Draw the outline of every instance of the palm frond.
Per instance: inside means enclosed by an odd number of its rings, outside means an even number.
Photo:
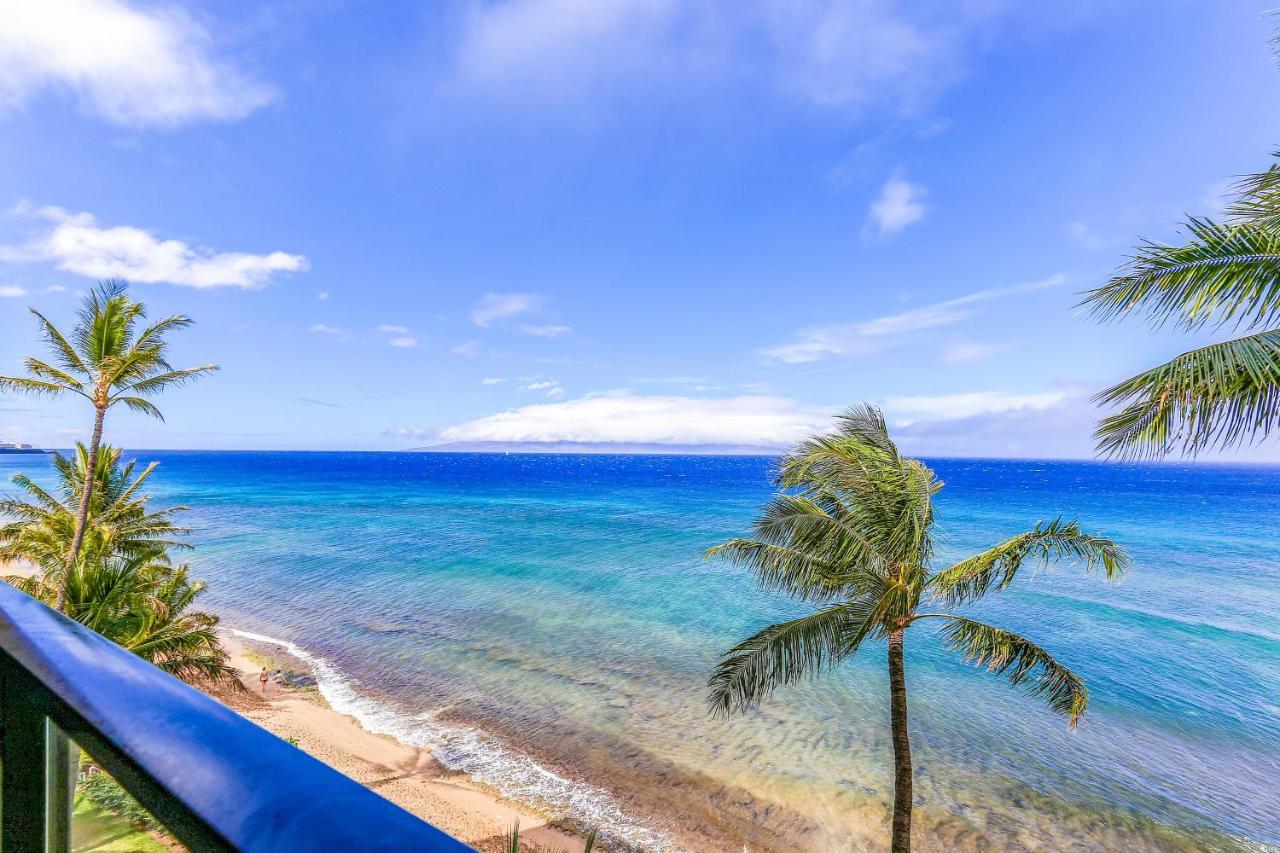
[[[1042,697],[1054,711],[1067,716],[1070,727],[1074,727],[1087,708],[1088,692],[1084,682],[1073,672],[1060,664],[1044,649],[1020,636],[989,625],[958,616],[947,616],[942,635],[947,647],[964,655],[967,662],[1005,676],[1014,685],[1024,685],[1032,694]]]
[[[37,395],[58,396],[68,393],[72,393],[72,389],[68,388],[62,384],[34,378],[0,376],[0,391],[28,395]]]
[[[72,371],[88,376],[91,372],[75,349],[57,327],[40,312],[32,308],[31,312],[37,319],[41,334],[59,362],[65,370]]]
[[[836,604],[809,615],[767,627],[726,652],[709,680],[709,704],[713,713],[724,716],[740,712],[766,698],[777,688],[833,667],[856,652],[863,639],[876,629],[874,615],[876,602],[861,600],[856,602]]]
[[[1132,458],[1163,455],[1178,448],[1188,456],[1214,446],[1225,448],[1268,436],[1280,416],[1280,330],[1272,330],[1193,350],[1103,391],[1095,399],[1105,405],[1123,405],[1124,409],[1102,420],[1095,435],[1100,452],[1109,457]]]
[[[704,556],[708,558],[726,558],[748,569],[764,588],[783,592],[803,600],[814,601],[825,601],[839,594],[845,582],[845,573],[838,567],[810,554],[780,545],[745,539],[735,539],[709,549]]]
[[[112,404],[122,404],[131,410],[157,419],[163,421],[164,419],[162,412],[151,402],[141,397],[133,396],[117,396],[112,398]]]
[[[28,357],[23,361],[31,376],[41,381],[51,382],[62,386],[67,390],[82,396],[88,396],[84,383],[77,378],[39,359]]]
[[[1217,223],[1211,220],[1192,218],[1188,222],[1189,239],[1182,245],[1169,245],[1148,241],[1141,244],[1134,256],[1108,283],[1090,293],[1080,305],[1089,307],[1096,318],[1109,319],[1139,311],[1158,326],[1170,320],[1185,328],[1197,328],[1207,323],[1224,324],[1233,322],[1251,328],[1280,319],[1280,232],[1262,223],[1251,221]]]
[[[125,389],[136,394],[145,394],[156,393],[169,387],[178,386],[189,382],[199,377],[219,370],[218,365],[204,365],[199,367],[175,370],[171,370],[141,379],[128,385]]]
[[[1234,221],[1249,221],[1274,230],[1280,230],[1280,165],[1273,163],[1267,170],[1243,176],[1231,188],[1237,197],[1227,206],[1227,216]],[[1272,158],[1280,158],[1280,152],[1274,152]],[[1277,43],[1273,38],[1273,45]]]
[[[1069,557],[1082,562],[1087,573],[1101,565],[1109,580],[1119,577],[1129,566],[1128,554],[1111,539],[1083,532],[1076,521],[1067,522],[1057,519],[1046,523],[1041,521],[1033,530],[1013,537],[985,551],[961,561],[931,576],[927,584],[933,594],[951,604],[971,602],[985,595],[993,586],[999,591],[1007,588],[1028,561],[1044,565]]]
[[[134,344],[135,347],[142,348],[157,346],[164,347],[164,334],[191,326],[195,322],[190,318],[183,315],[174,315],[160,320],[143,330],[138,336]]]

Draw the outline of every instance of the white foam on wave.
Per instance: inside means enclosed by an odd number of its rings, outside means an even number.
[[[580,781],[569,780],[543,767],[530,757],[509,749],[489,735],[467,726],[437,721],[435,710],[408,716],[358,692],[330,662],[289,641],[229,627],[230,632],[245,639],[282,648],[311,667],[320,693],[334,710],[353,717],[370,733],[390,735],[406,745],[429,750],[445,767],[465,773],[499,791],[503,796],[559,817],[566,817],[581,825],[599,828],[600,836],[646,850],[679,851],[667,833],[643,820],[627,814],[607,791]]]

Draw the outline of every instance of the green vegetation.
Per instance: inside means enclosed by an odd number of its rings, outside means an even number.
[[[171,848],[160,840],[164,836],[160,826],[111,776],[101,772],[91,772],[78,783],[72,809],[72,849],[79,853],[161,853]]]
[[[179,538],[189,531],[175,524],[173,518],[187,507],[175,507],[155,512],[147,511],[148,496],[140,492],[158,464],[153,462],[135,476],[136,462],[121,463],[121,451],[109,445],[100,446],[93,477],[86,478],[89,451],[79,442],[73,457],[55,453],[53,461],[57,479],[55,491],[46,490],[21,473],[11,479],[27,499],[0,499],[0,513],[12,520],[0,525],[0,560],[25,559],[39,566],[45,582],[59,584],[66,567],[65,556],[75,533],[77,514],[86,479],[93,484],[82,539],[82,554],[97,557],[113,554],[126,557],[148,556],[158,561],[166,560],[166,549],[190,547]]]
[[[726,558],[748,569],[763,588],[783,592],[819,608],[815,613],[763,629],[725,653],[709,681],[711,710],[726,717],[768,698],[776,688],[831,669],[857,652],[868,638],[887,641],[895,783],[891,847],[897,853],[910,850],[912,767],[908,729],[904,652],[906,631],[922,620],[940,620],[942,643],[974,665],[1004,676],[1043,699],[1074,726],[1087,709],[1088,695],[1084,681],[1027,638],[955,613],[924,611],[922,606],[959,607],[1009,587],[1024,566],[1067,558],[1081,562],[1087,572],[1101,566],[1108,578],[1118,577],[1128,565],[1127,554],[1111,540],[1086,533],[1074,522],[1050,521],[940,571],[932,570],[934,522],[932,498],[943,485],[925,464],[900,455],[877,408],[863,405],[840,416],[835,432],[806,440],[782,460],[776,482],[783,491],[773,498],[754,525],[755,538],[733,540],[711,549],[707,555]]]
[[[1095,398],[1101,403],[1123,407],[1100,423],[1095,435],[1100,452],[1119,458],[1161,457],[1176,449],[1189,456],[1211,447],[1227,448],[1267,436],[1280,421],[1280,309],[1280,165],[1274,163],[1265,171],[1245,176],[1234,186],[1234,197],[1221,220],[1191,217],[1184,224],[1186,239],[1174,246],[1144,239],[1128,262],[1104,285],[1092,291],[1082,303],[1104,321],[1137,313],[1158,328],[1168,323],[1186,330],[1210,328],[1248,331],[1246,335],[1193,350],[1108,388]]]
[[[8,579],[10,583],[50,605],[60,596],[63,612],[175,676],[191,681],[218,681],[234,687],[240,685],[215,634],[218,617],[190,609],[205,588],[204,582],[190,580],[187,565],[172,566],[167,549],[189,547],[178,538],[187,532],[171,520],[183,507],[149,511],[148,496],[139,492],[155,468],[154,463],[135,476],[135,463],[120,465],[120,450],[104,444],[98,456],[83,534],[82,554],[69,572],[62,558],[71,544],[75,528],[73,508],[79,505],[89,453],[81,444],[73,458],[54,455],[59,487],[51,493],[20,474],[13,479],[28,499],[0,499],[0,513],[14,520],[0,526],[0,559],[27,558],[42,570],[38,577]]]
[[[68,338],[34,308],[41,333],[53,355],[53,362],[26,358],[27,378],[0,377],[0,390],[56,396],[73,394],[91,401],[95,414],[90,444],[78,443],[74,455],[54,455],[55,486],[47,490],[22,473],[12,478],[20,494],[0,501],[0,560],[24,559],[39,569],[35,577],[10,577],[5,580],[175,676],[186,680],[242,687],[216,635],[217,617],[192,608],[206,585],[189,577],[189,567],[170,560],[170,550],[190,547],[181,539],[188,531],[174,521],[185,506],[151,511],[144,489],[156,466],[154,462],[139,471],[135,462],[122,463],[120,449],[101,443],[106,411],[117,404],[161,418],[149,396],[216,369],[213,365],[177,370],[167,363],[165,334],[191,324],[187,317],[173,316],[138,330],[145,307],[129,298],[123,282],[101,283],[83,300],[78,323]],[[111,777],[92,772],[80,781],[74,800],[75,849],[111,851],[166,850],[167,846],[153,837],[159,826]]]
[[[521,853],[522,847],[518,817],[513,824],[502,847],[503,853]],[[583,853],[590,853],[594,850],[597,839],[597,830],[593,828],[585,835]],[[555,853],[566,853],[562,850]]]
[[[161,829],[160,824],[110,775],[102,771],[88,772],[77,784],[77,795],[108,812],[124,819],[133,826],[152,831]]]
[[[190,326],[191,319],[176,314],[138,330],[137,324],[146,317],[144,305],[129,298],[125,283],[115,280],[99,283],[83,300],[79,314],[79,321],[68,338],[37,310],[31,309],[52,356],[53,364],[31,356],[25,360],[28,377],[0,377],[0,391],[53,396],[79,396],[93,404],[94,418],[72,537],[63,559],[68,575],[80,556],[89,512],[106,413],[117,404],[163,420],[160,410],[147,398],[169,387],[179,385],[217,369],[215,364],[176,370],[166,361],[167,333]],[[65,583],[59,583],[54,606],[63,611],[67,595]]]

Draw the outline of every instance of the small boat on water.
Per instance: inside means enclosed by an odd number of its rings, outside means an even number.
[[[0,455],[11,454],[44,454],[50,452],[33,446],[33,445],[0,439]]]

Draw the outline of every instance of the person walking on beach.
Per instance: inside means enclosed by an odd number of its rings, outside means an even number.
[[[270,677],[266,667],[263,667],[259,677],[262,692],[264,693]]]

